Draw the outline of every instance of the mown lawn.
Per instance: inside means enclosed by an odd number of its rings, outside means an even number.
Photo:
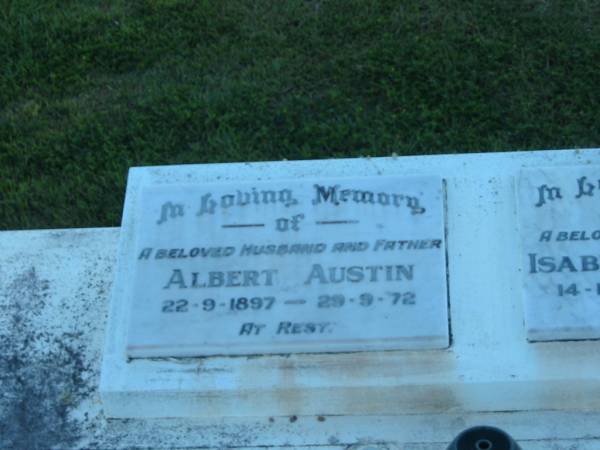
[[[0,0],[0,229],[106,226],[119,225],[128,166],[139,165],[341,157],[347,156],[596,147],[600,145],[600,1],[486,0],[469,1],[435,0],[320,0],[127,0]]]

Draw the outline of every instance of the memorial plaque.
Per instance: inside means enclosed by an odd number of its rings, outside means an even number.
[[[525,317],[529,340],[591,339],[600,337],[600,166],[576,167],[525,170],[521,172],[519,187],[519,212],[523,262]]]
[[[444,227],[444,197],[441,177],[378,177],[177,185],[146,185],[141,188],[135,212],[135,262],[127,352],[130,357],[229,355],[279,353],[445,348],[449,345]]]

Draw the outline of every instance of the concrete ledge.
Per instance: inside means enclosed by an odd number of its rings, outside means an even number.
[[[0,410],[0,448],[44,449],[49,448],[123,449],[128,448],[322,448],[330,450],[372,444],[378,449],[419,450],[443,450],[456,433],[469,425],[488,424],[505,428],[529,450],[597,450],[600,446],[600,408],[590,408],[598,399],[598,390],[589,387],[589,398],[568,398],[574,387],[567,380],[597,371],[597,348],[594,342],[577,343],[577,347],[565,347],[562,359],[553,357],[547,343],[536,348],[535,357],[555,373],[564,370],[564,380],[554,379],[557,388],[552,397],[553,404],[572,406],[569,411],[469,412],[453,407],[443,412],[420,414],[379,413],[343,415],[313,414],[305,411],[289,414],[262,415],[259,410],[248,410],[250,417],[215,417],[180,419],[107,419],[98,389],[110,291],[112,287],[119,231],[115,228],[0,232]],[[487,326],[480,337],[483,346],[494,342],[494,331]],[[206,373],[217,373],[218,363],[206,361],[202,364]],[[589,353],[589,357],[578,361],[573,348]],[[454,321],[455,340],[461,335],[461,323]],[[482,280],[472,279],[476,291],[485,287]],[[300,394],[289,409],[294,410],[303,403]],[[510,316],[499,316],[500,326],[507,326]],[[459,226],[467,218],[458,218],[454,226]],[[477,346],[473,341],[462,341],[467,346]],[[361,398],[355,396],[353,403],[360,405]],[[461,306],[458,296],[451,300]],[[296,363],[280,357],[281,362]],[[535,379],[529,385],[535,390]],[[547,376],[541,371],[534,376]]]
[[[120,269],[116,274],[101,384],[101,389],[106,415],[119,418],[282,416],[297,415],[373,415],[483,411],[600,409],[600,341],[529,343],[523,323],[521,259],[516,212],[515,182],[521,168],[600,165],[600,152],[596,150],[451,155],[288,162],[172,166],[130,171],[119,251]],[[139,192],[145,185],[312,178],[381,175],[438,175],[446,179],[447,240],[450,314],[452,343],[449,349],[421,351],[386,351],[358,353],[270,355],[246,357],[126,359],[127,326],[129,322],[135,221]]]

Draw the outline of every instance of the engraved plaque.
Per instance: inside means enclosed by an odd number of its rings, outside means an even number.
[[[548,340],[600,338],[600,167],[568,167],[566,168],[534,169],[522,171],[519,184],[519,212],[523,262],[525,318],[529,340]]]
[[[137,205],[135,231],[136,244],[131,316],[127,350],[130,357],[186,356],[445,348],[449,343],[444,228],[444,200],[442,179],[438,177],[379,177],[208,184],[143,186]]]

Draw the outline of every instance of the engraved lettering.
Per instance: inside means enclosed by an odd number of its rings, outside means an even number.
[[[546,200],[554,201],[556,199],[562,199],[562,195],[559,187],[549,187],[545,183],[537,188],[539,197],[538,202],[534,205],[537,207],[542,207],[546,202]]]
[[[147,259],[149,259],[152,253],[153,248],[144,248],[140,253],[138,260]]]
[[[181,270],[179,269],[173,269],[172,274],[167,283],[163,288],[164,289],[170,289],[172,284],[174,284],[181,289],[182,288],[187,288],[187,284],[186,286],[183,275]]]
[[[165,222],[170,218],[183,217],[184,215],[184,208],[182,204],[175,204],[169,201],[163,204],[161,208],[161,212],[159,220],[156,223],[160,225]]]
[[[578,192],[575,198],[578,199],[585,195],[586,196],[593,196],[593,193],[595,189],[595,187],[592,183],[586,182],[587,177],[583,176],[577,180],[578,188]]]
[[[389,282],[394,281],[409,281],[414,279],[414,265],[388,265],[384,266],[378,265],[341,267],[333,266],[326,269],[320,264],[313,264],[304,284],[309,286],[314,282],[320,284],[334,284],[348,282],[355,283],[365,281],[375,283],[381,281]]]
[[[201,203],[199,211],[197,212],[197,216],[201,216],[205,214],[214,214],[217,203],[212,198],[212,194],[208,193],[201,197]]]
[[[375,192],[367,190],[349,189],[344,189],[340,190],[340,185],[324,186],[317,184],[313,184],[315,196],[312,201],[312,205],[318,205],[322,203],[330,203],[337,206],[350,200],[358,204],[366,204],[386,206],[391,205],[398,208],[403,207],[408,208],[413,215],[425,213],[426,209],[420,205],[420,201],[418,197],[401,194],[381,192]]]

